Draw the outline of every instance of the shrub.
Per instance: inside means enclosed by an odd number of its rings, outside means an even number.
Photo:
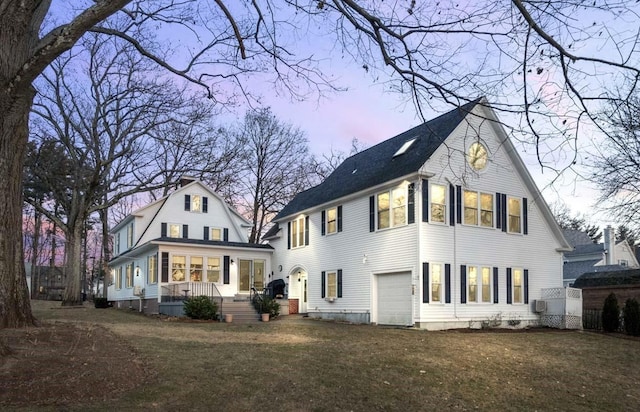
[[[279,315],[280,305],[276,300],[267,295],[256,295],[253,299],[253,306],[258,312],[263,314],[268,312],[270,318],[277,317]]]
[[[216,303],[212,301],[209,297],[203,295],[203,296],[192,297],[184,301],[184,312],[187,317],[194,319],[204,319],[202,320],[216,319],[217,313],[218,308]]]
[[[95,308],[107,308],[109,307],[108,300],[107,298],[101,297],[95,297],[94,300],[94,304]]]
[[[614,293],[610,293],[605,300],[602,313],[602,325],[605,332],[614,332],[619,329],[620,323],[620,311],[617,299]]]
[[[634,298],[626,299],[625,305],[623,309],[623,321],[625,330],[628,335],[636,336],[640,336],[640,305],[638,301]]]

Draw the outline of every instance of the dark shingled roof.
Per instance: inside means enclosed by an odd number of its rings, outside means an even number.
[[[264,235],[262,238],[263,239],[268,239],[276,235],[278,232],[280,228],[279,229],[279,225],[276,221],[271,227]]]
[[[565,262],[563,266],[563,278],[565,281],[570,280],[574,280],[576,279],[585,273],[589,272],[593,272],[595,267],[594,265],[600,261],[600,259],[595,259],[591,260],[570,262]]]
[[[619,270],[596,272],[586,273],[579,277],[574,284],[574,287],[579,288],[590,287],[623,285],[640,284],[640,269],[622,269],[624,270]]]
[[[418,171],[434,152],[475,106],[479,103],[480,99],[473,101],[367,149],[348,158],[329,176],[319,185],[300,193],[279,212],[275,220],[296,214],[307,209],[366,189]],[[404,154],[394,157],[394,155],[403,144],[413,138],[417,139]]]
[[[563,229],[562,231],[565,238],[572,246],[582,245],[589,244],[594,244],[593,240],[589,236],[586,232],[578,230],[572,229]]]
[[[603,253],[605,249],[604,248],[604,244],[597,244],[591,243],[589,244],[575,245],[573,251],[569,252],[565,252],[565,256],[570,257],[580,255],[590,254]]]

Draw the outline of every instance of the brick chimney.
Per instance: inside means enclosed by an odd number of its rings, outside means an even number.
[[[196,178],[188,175],[184,175],[180,177],[179,183],[179,187],[183,187],[191,183],[196,180],[198,180]]]

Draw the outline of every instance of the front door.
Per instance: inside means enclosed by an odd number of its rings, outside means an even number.
[[[307,278],[306,274],[304,275],[300,275],[300,292],[299,309],[299,313],[307,313],[307,297],[308,287]]]

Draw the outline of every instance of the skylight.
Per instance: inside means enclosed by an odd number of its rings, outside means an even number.
[[[398,156],[403,154],[410,148],[417,138],[413,138],[413,139],[406,141],[397,151],[393,156],[394,157]]]

